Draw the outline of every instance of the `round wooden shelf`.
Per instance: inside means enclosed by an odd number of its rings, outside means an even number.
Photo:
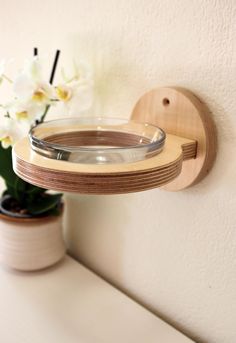
[[[23,179],[33,184],[44,188],[62,191],[92,194],[116,194],[142,191],[161,186],[171,181],[180,174],[183,160],[193,157],[196,152],[196,142],[191,140],[167,134],[165,147],[161,153],[145,160],[132,163],[103,165],[83,164],[73,163],[66,161],[55,160],[44,157],[31,150],[30,143],[27,137],[15,144],[13,151],[13,164],[15,172]]]
[[[32,151],[28,137],[20,141],[13,147],[13,164],[16,174],[26,181],[43,188],[61,191],[91,194],[118,194],[142,191],[158,187],[174,191],[183,189],[200,181],[209,171],[213,163],[216,151],[216,139],[214,127],[206,107],[189,91],[177,88],[162,88],[151,91],[140,98],[133,111],[132,117],[136,122],[147,123],[158,126],[166,132],[166,140],[163,150],[157,155],[138,161],[127,163],[95,164],[77,163],[49,158]],[[69,139],[75,140],[74,136]]]

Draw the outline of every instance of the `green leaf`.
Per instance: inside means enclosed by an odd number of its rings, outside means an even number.
[[[0,143],[0,175],[5,181],[7,189],[8,194],[9,194],[14,198],[20,202],[24,202],[26,195],[32,196],[31,199],[34,200],[34,196],[36,196],[41,193],[45,193],[46,190],[43,189],[32,185],[18,177],[15,173],[12,166],[12,149],[10,146],[8,149],[4,149]]]
[[[39,187],[37,186],[32,185],[28,183],[27,182],[27,186],[26,193],[29,195],[37,195],[41,193],[44,193],[48,190]]]
[[[14,187],[15,182],[17,177],[13,170],[12,163],[12,149],[10,146],[8,149],[4,149],[0,143],[0,174],[9,186]]]
[[[46,213],[48,214],[46,215],[55,216],[59,216],[61,213],[61,208],[59,207],[52,209]]]
[[[30,214],[35,215],[40,215],[48,212],[57,208],[61,201],[62,194],[46,194],[43,196],[41,196],[36,199],[35,198],[35,202],[31,202],[27,204],[27,209]]]
[[[28,204],[33,203],[37,203],[40,198],[45,195],[46,190],[36,186],[30,185],[32,184],[27,184],[27,188],[25,194],[26,199],[27,203]]]
[[[26,182],[18,177],[17,175],[16,177],[14,187],[15,194],[14,198],[19,202],[24,204],[25,192],[27,186],[27,182]]]
[[[8,194],[18,201],[21,207],[27,209],[30,214],[35,215],[39,215],[46,214],[56,215],[60,214],[59,205],[61,201],[62,194],[49,194],[45,193],[47,190],[30,184],[20,178],[14,173],[12,165],[12,148],[5,149],[0,145],[0,175],[5,181],[7,189],[4,193]]]
[[[6,195],[7,194],[13,197],[14,199],[15,195],[15,191],[14,187],[10,186],[12,185],[7,184],[7,183],[6,181],[6,185],[7,189],[3,192],[3,195]]]

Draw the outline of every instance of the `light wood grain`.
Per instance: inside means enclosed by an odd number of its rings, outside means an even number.
[[[26,138],[16,144],[13,150],[13,163],[15,172],[23,179],[31,183],[45,188],[63,191],[84,193],[91,194],[117,194],[142,191],[164,185],[171,181],[180,174],[183,160],[195,157],[196,151],[196,142],[192,140],[171,135],[167,135],[165,146],[162,153],[142,161],[132,163],[104,165],[71,163],[71,162],[50,159],[42,156],[31,150],[29,140]]]
[[[207,175],[213,164],[216,153],[216,134],[215,127],[208,109],[193,93],[185,89],[177,87],[171,88],[161,88],[155,89],[143,95],[139,100],[135,106],[132,115],[132,119],[142,122],[146,122],[161,127],[165,132],[192,139],[197,140],[197,147],[196,158],[187,161],[183,163],[181,174],[173,181],[164,187],[165,190],[177,191],[195,184]]]

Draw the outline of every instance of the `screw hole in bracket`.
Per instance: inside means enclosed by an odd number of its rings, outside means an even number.
[[[170,104],[170,100],[167,98],[165,98],[162,100],[163,106],[168,106]]]

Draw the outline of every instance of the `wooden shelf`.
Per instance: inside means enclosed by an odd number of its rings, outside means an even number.
[[[131,163],[104,165],[70,163],[72,162],[50,159],[32,151],[28,138],[19,141],[14,147],[13,152],[13,163],[15,172],[23,179],[35,185],[45,188],[61,191],[73,192],[91,194],[116,194],[142,191],[153,188],[162,186],[176,178],[180,174],[183,160],[195,158],[197,146],[196,141],[172,135],[167,135],[164,150],[159,154],[145,160]]]
[[[176,191],[184,189],[195,184],[207,175],[213,164],[216,153],[216,137],[214,125],[206,106],[193,94],[187,90],[179,88],[160,88],[149,92],[140,98],[134,108],[131,118],[140,123],[148,123],[162,128],[166,134],[166,141],[163,149],[158,155],[136,162],[115,164],[91,164],[75,163],[44,157],[32,151],[30,144],[27,138],[20,141],[13,148],[13,159],[14,171],[23,179],[33,184],[47,189],[88,194],[116,194],[142,191],[158,187],[162,187],[167,190]],[[70,138],[73,142],[79,138],[72,134]],[[62,139],[56,135],[57,139]]]
[[[40,272],[22,273],[0,268],[0,287],[1,319],[0,341],[6,343],[24,343],[28,342],[41,343],[83,343],[87,342],[96,343],[154,343],[158,342],[173,343],[191,343],[191,340],[139,305],[71,258],[67,256],[61,263],[54,267]]]

